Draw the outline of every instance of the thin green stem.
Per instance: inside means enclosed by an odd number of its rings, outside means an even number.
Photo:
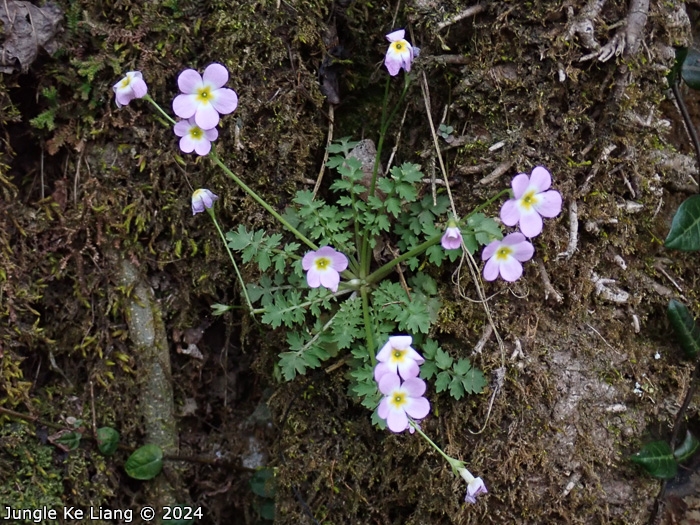
[[[297,237],[301,241],[313,250],[319,249],[316,245],[294,227],[268,204],[253,190],[249,187],[228,168],[219,158],[213,149],[210,154],[213,160],[233,181],[276,219],[289,231]]]
[[[370,314],[369,311],[369,299],[366,285],[362,286],[360,290],[361,294],[363,314],[365,330],[366,345],[372,367],[376,366],[375,348]]]
[[[296,305],[278,311],[281,313],[285,313],[300,308],[304,308],[320,302],[326,301],[329,298],[325,297],[321,297]],[[339,297],[350,293],[355,290],[351,288],[347,288],[338,291],[333,294],[333,297]],[[253,310],[253,313],[264,313],[267,311],[266,308],[260,308]]]
[[[417,423],[409,418],[409,423],[421,437],[422,437],[441,455],[447,460],[451,467],[455,470],[460,467],[456,465],[459,464],[461,467],[464,463],[448,455],[436,444],[422,431]]]
[[[155,101],[150,95],[146,94],[143,98],[152,104],[157,110],[162,115],[172,124],[175,125],[176,121],[162,109],[160,105],[157,103]]]
[[[507,194],[512,191],[509,189],[504,189],[494,196],[479,206],[478,206],[467,215],[463,220],[475,214],[484,209],[505,194]]]
[[[366,282],[370,284],[376,283],[388,275],[395,266],[405,261],[422,253],[430,247],[440,242],[443,234],[442,233],[433,237],[427,241],[412,249],[389,262],[384,265],[365,278]]]
[[[224,234],[216,218],[213,207],[206,210],[212,219],[215,226],[223,242],[232,263],[248,307],[254,318],[254,309],[247,292],[246,286],[230,248],[227,242]]]

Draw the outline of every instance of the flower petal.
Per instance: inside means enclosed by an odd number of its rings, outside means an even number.
[[[380,362],[374,367],[374,380],[378,383],[385,374],[390,373],[395,373],[395,370],[392,370],[392,367],[386,363]]]
[[[384,63],[387,69],[391,76],[397,76],[401,68],[402,64],[401,58],[391,55],[387,52]]]
[[[332,268],[329,268],[325,270],[327,271],[319,272],[321,285],[329,289],[334,292],[338,291],[338,286],[340,281],[340,277],[339,273]]]
[[[310,270],[313,265],[314,262],[317,257],[316,252],[312,251],[311,252],[307,252],[304,256],[302,260],[302,266],[303,270],[307,271]]]
[[[307,273],[307,284],[312,288],[318,288],[321,284],[321,277],[319,273],[316,269],[312,267]]]
[[[177,136],[182,137],[186,135],[191,127],[190,123],[186,120],[182,120],[177,122],[174,126],[174,132]]]
[[[198,155],[203,156],[207,155],[211,150],[211,142],[205,138],[202,138],[195,143],[195,151]]]
[[[191,118],[196,112],[198,105],[196,101],[195,95],[182,94],[175,97],[172,104],[174,113],[180,118],[187,119]]]
[[[548,218],[556,217],[561,212],[562,206],[562,198],[560,193],[555,190],[549,190],[538,195],[540,201],[535,206],[536,211],[541,215]]]
[[[425,362],[425,360],[416,350],[409,346],[407,349],[408,351],[406,357],[407,357],[414,361],[419,365]]]
[[[182,72],[178,77],[178,86],[181,92],[185,94],[191,94],[196,92],[196,89],[202,85],[202,78],[198,72],[193,69],[187,69]]]
[[[502,241],[498,240],[493,240],[483,249],[482,254],[482,260],[485,261],[491,259],[494,255],[500,246]]]
[[[393,349],[392,342],[392,338],[389,338],[389,340],[380,350],[376,357],[377,361],[382,362],[386,362],[390,360],[391,354]]]
[[[180,149],[185,153],[191,153],[195,148],[195,144],[188,133],[180,138],[179,145]]]
[[[526,174],[522,173],[514,177],[511,183],[515,200],[520,199],[524,195],[528,188],[530,184],[530,178]]]
[[[500,265],[498,261],[494,258],[490,258],[486,263],[483,270],[483,276],[486,281],[494,281],[498,277],[500,269]]]
[[[418,364],[412,359],[405,359],[397,363],[397,369],[401,377],[405,380],[412,378],[416,378],[420,371]]]
[[[379,406],[378,407],[378,414],[381,419],[387,419],[389,412],[389,402],[388,398],[384,397],[380,402]]]
[[[405,407],[405,412],[413,418],[416,419],[421,419],[427,416],[430,411],[430,402],[424,397],[417,398],[411,398],[408,402]]]
[[[198,126],[204,130],[212,129],[218,125],[220,119],[219,114],[211,104],[199,104],[194,115],[195,121]]]
[[[515,199],[510,199],[504,203],[501,209],[500,213],[500,217],[503,223],[509,226],[513,226],[519,222],[520,218],[520,210]]]
[[[344,254],[340,252],[334,251],[334,253],[329,256],[331,263],[332,268],[338,272],[341,272],[347,269],[349,263],[348,259]]]
[[[520,232],[514,232],[509,234],[502,239],[501,243],[508,246],[514,246],[523,242],[526,241],[526,237]]]
[[[378,383],[378,387],[381,393],[385,395],[389,395],[400,386],[401,380],[398,374],[392,372],[383,375]]]
[[[551,175],[549,171],[545,168],[541,166],[537,166],[532,170],[530,178],[530,185],[538,190],[537,191],[538,194],[547,190],[551,187]]]
[[[135,78],[131,84],[132,89],[134,98],[141,98],[147,94],[147,86],[145,82],[142,78]]]
[[[395,31],[394,31],[386,35],[386,39],[391,42],[404,39],[405,35],[405,31],[404,29],[400,29]]]
[[[222,87],[228,82],[229,74],[225,66],[218,63],[211,63],[204,71],[202,78],[204,82],[212,84],[217,89]]]
[[[408,418],[404,410],[396,411],[392,411],[390,410],[387,419],[386,417],[387,424],[390,430],[397,433],[405,430],[408,426]]]
[[[511,256],[505,260],[500,262],[500,266],[499,268],[501,277],[505,280],[509,282],[513,282],[520,278],[523,272],[523,268],[521,263],[518,260]]]
[[[214,93],[214,97],[211,103],[214,108],[221,114],[230,114],[237,108],[238,102],[238,96],[234,90],[226,88],[216,89]]]
[[[213,129],[203,130],[204,134],[204,137],[211,142],[212,141],[216,140],[218,137],[218,130],[215,128],[211,128]]]
[[[411,346],[412,342],[412,336],[408,335],[398,335],[394,336],[389,336],[389,344],[395,349],[404,349]]]
[[[405,380],[401,386],[404,391],[408,393],[411,397],[416,398],[420,397],[425,393],[426,389],[426,383],[421,379],[417,377],[412,377]]]
[[[524,241],[513,246],[513,253],[510,255],[520,262],[524,262],[530,260],[534,254],[534,247],[529,241]]]
[[[536,237],[538,235],[542,232],[543,224],[542,218],[538,213],[534,212],[529,214],[521,214],[519,224],[521,232],[526,236],[530,238]]]

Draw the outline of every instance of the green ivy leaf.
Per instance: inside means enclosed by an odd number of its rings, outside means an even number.
[[[109,427],[102,427],[97,430],[97,440],[98,448],[103,455],[110,456],[117,450],[120,434],[113,428]]]
[[[163,453],[161,448],[154,444],[147,444],[134,451],[127,460],[124,467],[127,474],[134,479],[143,480],[149,480],[154,478],[161,472],[163,464]]]
[[[680,463],[685,461],[695,454],[700,446],[700,443],[690,431],[686,431],[686,436],[683,443],[677,448],[675,450],[673,454],[676,460]]]
[[[678,466],[675,460],[669,444],[664,441],[656,441],[647,444],[638,452],[631,457],[632,461],[640,465],[652,476],[662,479],[670,479],[676,476]]]
[[[665,241],[665,246],[671,249],[675,249],[683,251],[696,251],[700,250],[700,195],[694,195],[689,198],[680,205],[673,219],[670,231]]]
[[[680,71],[681,76],[688,86],[696,90],[700,90],[700,53],[696,48],[686,49],[685,55],[682,60]],[[683,54],[682,51],[677,50],[676,59],[678,62],[679,56]]]
[[[274,498],[276,494],[276,481],[274,468],[264,467],[257,470],[251,477],[250,482],[251,490],[257,495],[266,498]]]
[[[674,299],[670,299],[668,307],[667,314],[686,356],[691,359],[696,357],[700,351],[700,328],[696,323],[687,307]]]
[[[452,379],[450,373],[446,371],[441,371],[437,376],[435,383],[436,393],[440,393],[444,391],[448,388],[450,384]]]
[[[688,48],[684,47],[679,47],[675,49],[675,61],[673,66],[667,75],[667,79],[669,86],[671,86],[676,83],[681,75],[682,67],[688,53]]]
[[[443,370],[448,370],[452,366],[453,362],[453,358],[446,352],[439,348],[435,356],[435,363],[437,367]]]

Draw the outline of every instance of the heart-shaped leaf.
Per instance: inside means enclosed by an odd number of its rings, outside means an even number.
[[[162,469],[163,463],[163,454],[161,448],[153,444],[147,444],[134,451],[127,460],[124,467],[128,475],[134,479],[145,480],[151,479],[158,475]]]
[[[646,444],[642,450],[631,457],[632,461],[640,465],[652,476],[663,479],[670,479],[675,477],[678,467],[669,444],[663,441],[657,441]]]
[[[681,76],[688,86],[696,90],[700,90],[700,51],[694,48],[689,48],[681,66]]]
[[[667,314],[686,356],[691,359],[696,357],[700,351],[700,328],[696,323],[687,307],[674,299],[670,299],[668,307]]]
[[[97,440],[98,448],[103,455],[110,456],[116,451],[119,440],[119,433],[114,429],[110,427],[102,427],[97,430]]]
[[[696,251],[700,250],[700,195],[694,195],[689,198],[680,205],[673,219],[670,231],[665,241],[665,246],[671,249],[675,249],[683,251]]]

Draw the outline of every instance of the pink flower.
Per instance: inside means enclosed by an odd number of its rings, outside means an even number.
[[[501,219],[507,226],[513,226],[518,223],[523,234],[531,239],[541,233],[543,225],[542,217],[550,218],[555,217],[561,212],[562,200],[560,193],[554,190],[545,191],[551,187],[551,174],[546,168],[538,166],[533,169],[530,177],[522,173],[513,178],[512,185],[514,197],[503,204],[500,214]]]
[[[193,117],[196,124],[203,130],[208,130],[216,127],[219,121],[219,115],[232,113],[238,105],[238,98],[236,92],[223,86],[227,83],[229,76],[228,72],[224,66],[215,62],[205,69],[203,76],[193,69],[187,69],[178,76],[178,85],[183,94],[178,95],[173,102],[173,110],[178,117],[185,119]]]
[[[504,280],[511,282],[516,281],[522,275],[523,269],[521,263],[531,259],[534,253],[534,248],[532,244],[526,240],[525,236],[521,232],[516,232],[508,235],[501,240],[495,240],[485,247],[482,253],[482,260],[487,261],[482,272],[485,280],[492,281],[498,277],[499,273]]]
[[[218,196],[214,194],[214,193],[207,189],[198,189],[193,192],[192,197],[192,206],[193,216],[204,211],[211,208],[216,200],[218,200]]]
[[[131,71],[126,73],[125,77],[113,86],[113,90],[115,94],[117,107],[121,108],[122,107],[129,104],[130,101],[137,98],[141,98],[147,94],[147,86],[140,71]]]
[[[425,361],[423,357],[411,347],[412,341],[412,337],[407,335],[391,336],[386,344],[384,345],[376,356],[378,363],[375,368],[374,375],[376,381],[380,382],[381,378],[387,373],[399,374],[404,380],[418,376],[419,372],[419,366]]]
[[[442,247],[446,250],[452,250],[461,248],[462,238],[461,231],[454,222],[455,221],[451,221],[441,239],[441,243]]]
[[[385,59],[385,64],[391,76],[396,76],[402,67],[406,72],[410,72],[411,64],[417,54],[418,48],[415,48],[404,39],[405,30],[401,29],[386,35],[387,40],[391,43],[387,51]]]
[[[307,273],[307,283],[312,288],[316,288],[322,286],[336,292],[340,281],[340,277],[339,273],[345,270],[348,266],[348,260],[345,255],[328,246],[323,246],[319,250],[306,253],[302,260],[302,267]]]
[[[194,151],[201,156],[207,155],[211,149],[211,142],[217,139],[219,132],[215,129],[203,129],[196,124],[194,118],[177,122],[174,127],[174,131],[177,136],[181,137],[179,144],[181,150],[185,153],[190,153]]]
[[[426,383],[421,379],[416,377],[410,378],[402,382],[398,374],[388,373],[382,376],[379,382],[379,390],[385,396],[380,402],[378,409],[379,418],[385,419],[390,430],[397,433],[406,430],[409,426],[408,416],[417,421],[423,418],[430,412],[430,403],[423,395],[426,389]]]
[[[476,498],[480,495],[489,493],[488,492],[483,481],[480,477],[476,478],[465,468],[460,468],[458,471],[468,484],[467,491],[465,498],[465,502],[470,503],[476,503]]]

